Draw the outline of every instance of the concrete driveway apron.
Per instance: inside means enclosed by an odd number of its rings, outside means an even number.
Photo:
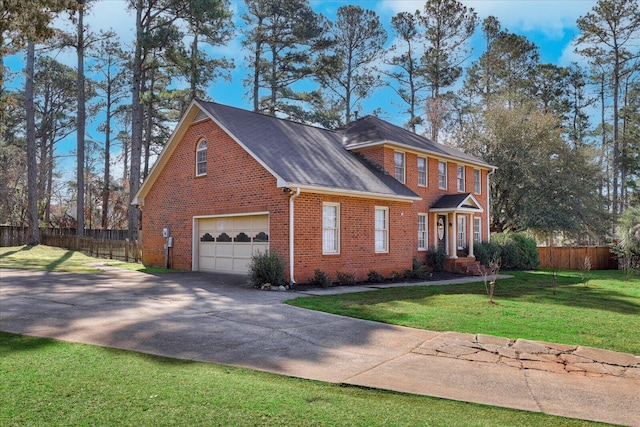
[[[0,270],[0,330],[10,332],[131,350],[170,357],[232,365],[296,377],[406,392],[640,427],[640,357],[629,362],[624,375],[580,375],[511,366],[488,360],[466,360],[438,356],[431,348],[449,336],[442,333],[389,325],[339,316],[292,307],[282,303],[298,294],[293,292],[259,291],[250,287],[243,276],[218,274],[182,273],[152,275],[109,268],[100,274],[77,274],[8,270]]]

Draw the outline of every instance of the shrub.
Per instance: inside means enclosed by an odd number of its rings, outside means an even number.
[[[405,276],[401,273],[397,271],[392,271],[390,277],[391,281],[395,282],[398,281],[402,280],[404,277]]]
[[[320,269],[316,269],[313,277],[309,279],[307,283],[312,286],[317,287],[321,287],[326,288],[332,286],[332,281],[329,275],[328,275]]]
[[[446,255],[444,248],[438,247],[439,248],[432,247],[427,253],[427,263],[433,271],[440,272],[444,270]]]
[[[379,273],[374,270],[370,270],[368,274],[368,281],[372,283],[381,283],[385,281],[385,278]]]
[[[534,240],[522,234],[506,232],[498,234],[492,237],[492,243],[498,246],[500,250],[499,256],[501,261],[501,265],[503,269],[517,269],[528,270],[536,268],[540,262],[536,244]],[[489,260],[495,257],[490,256]]]
[[[409,279],[424,279],[426,276],[426,267],[424,262],[418,260],[418,258],[414,256],[412,262],[412,270],[405,270],[405,277]]]
[[[355,276],[355,275],[351,273],[341,272],[337,272],[337,280],[339,284],[344,285],[352,285],[356,283]]]
[[[264,284],[269,283],[274,286],[283,285],[285,282],[285,263],[277,254],[267,251],[252,255],[248,268],[248,274],[250,282],[254,287],[259,287]]]
[[[489,242],[484,241],[482,242],[474,242],[474,253],[476,260],[485,266],[489,267],[489,264],[492,260],[500,258],[501,254],[501,247],[493,241]]]

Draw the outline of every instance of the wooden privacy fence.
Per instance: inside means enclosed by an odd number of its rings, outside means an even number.
[[[91,256],[102,258],[113,259],[128,262],[140,262],[142,258],[141,245],[137,242],[126,239],[127,230],[85,230],[85,236],[79,237],[75,235],[75,229],[69,228],[40,228],[40,242],[45,245],[79,251]],[[19,246],[28,244],[29,232],[28,227],[14,226],[0,226],[0,247]]]
[[[41,239],[42,244],[81,252],[94,257],[111,259],[129,262],[140,262],[142,258],[142,253],[141,246],[138,241],[97,239],[90,237],[84,237],[65,235],[44,235]]]
[[[540,263],[539,268],[556,268],[566,270],[580,270],[584,263],[586,257],[590,257],[591,269],[596,270],[617,269],[618,265],[616,260],[608,246],[583,246],[579,247],[538,247]]]

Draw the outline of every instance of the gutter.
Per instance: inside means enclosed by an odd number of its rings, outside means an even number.
[[[289,265],[290,283],[295,285],[294,272],[294,233],[295,229],[294,222],[294,201],[300,194],[300,187],[296,188],[296,192],[291,195],[289,201]]]

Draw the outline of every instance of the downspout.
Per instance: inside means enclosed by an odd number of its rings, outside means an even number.
[[[490,180],[489,178],[494,174],[496,169],[494,167],[492,170],[488,172],[487,177],[487,214],[487,242],[490,242],[490,235],[491,237],[490,230]]]
[[[295,231],[294,222],[294,201],[300,194],[300,188],[298,187],[295,193],[290,196],[289,203],[289,250],[290,282],[292,285],[296,283],[294,277],[294,229]]]

